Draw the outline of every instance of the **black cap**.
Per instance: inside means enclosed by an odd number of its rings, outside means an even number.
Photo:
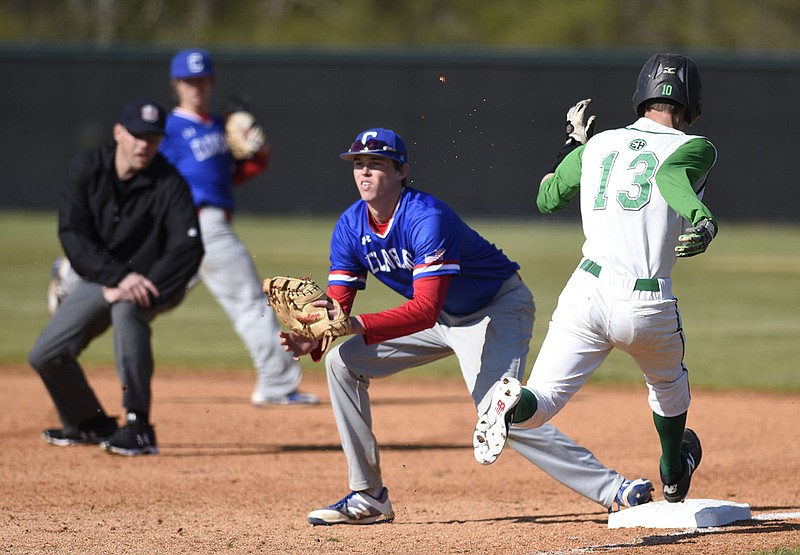
[[[128,103],[124,108],[119,119],[119,123],[125,127],[129,133],[136,135],[150,133],[155,134],[164,135],[165,131],[165,114],[163,108],[154,102],[147,100],[135,100]]]

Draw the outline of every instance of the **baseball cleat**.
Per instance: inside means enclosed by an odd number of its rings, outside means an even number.
[[[89,420],[81,424],[76,428],[72,427],[46,429],[42,433],[43,439],[48,443],[58,446],[87,445],[96,445],[101,443],[113,435],[118,429],[116,419],[102,415],[100,415]]]
[[[628,508],[644,504],[652,501],[652,492],[655,490],[651,481],[643,478],[632,480],[625,480],[619,489],[616,495],[615,500],[620,511],[623,507]]]
[[[319,399],[316,395],[295,391],[287,395],[277,396],[269,396],[256,392],[251,395],[251,402],[254,406],[259,407],[274,405],[315,405],[319,404]]]
[[[353,491],[338,502],[325,508],[312,511],[307,517],[308,522],[312,525],[352,524],[361,525],[383,523],[388,523],[394,521],[395,515],[388,497],[388,488],[383,488],[378,500],[364,492]]]
[[[663,493],[665,500],[671,503],[683,502],[688,494],[692,475],[699,466],[702,456],[702,448],[698,436],[693,430],[686,428],[684,431],[681,449],[681,456],[683,463],[683,471],[681,476],[674,475],[670,476],[665,476],[661,473],[661,478],[663,485]]]
[[[132,420],[129,415],[128,423],[105,441],[101,443],[101,448],[109,453],[126,456],[153,455],[158,454],[159,450],[156,444],[156,439],[154,429],[149,423],[138,420]]]
[[[477,422],[473,436],[474,456],[479,463],[485,465],[492,464],[499,456],[506,444],[508,435],[508,429],[511,423],[514,410],[521,397],[522,386],[518,379],[510,377],[505,377],[496,384],[492,395],[491,402],[486,412],[480,416]]]

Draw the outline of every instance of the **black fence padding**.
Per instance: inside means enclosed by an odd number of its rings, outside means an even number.
[[[217,73],[213,107],[220,112],[232,94],[246,95],[274,150],[269,170],[236,190],[239,211],[262,214],[337,214],[358,198],[349,164],[339,159],[359,131],[371,127],[391,127],[403,136],[409,147],[412,185],[437,195],[465,216],[540,218],[534,203],[539,181],[562,142],[566,108],[581,98],[592,98],[599,130],[627,125],[635,120],[631,100],[638,70],[651,53],[570,52],[550,54],[479,51],[410,50],[398,53],[307,51],[212,51]],[[79,151],[109,138],[122,104],[134,97],[150,97],[169,108],[174,104],[168,77],[171,50],[25,48],[0,49],[1,96],[4,112],[0,148],[3,172],[0,200],[1,209],[53,209],[69,159]],[[719,219],[799,222],[800,187],[792,167],[798,144],[797,92],[800,88],[800,63],[794,58],[727,58],[686,52],[698,63],[704,81],[703,115],[688,132],[708,136],[718,149],[719,159],[709,179],[705,200]],[[572,205],[561,217],[574,218],[578,208]]]

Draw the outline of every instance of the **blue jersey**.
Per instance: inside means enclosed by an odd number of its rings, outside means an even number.
[[[519,269],[519,265],[509,259],[504,253],[473,230],[446,204],[432,196],[408,187],[404,187],[395,213],[384,234],[380,235],[370,228],[367,203],[360,199],[346,210],[336,224],[331,241],[331,261],[329,284],[365,289],[368,272],[374,274],[376,278],[398,293],[409,299],[413,298],[413,282],[416,278],[454,274],[444,305],[444,311],[456,315],[471,314],[489,303],[503,283]]]
[[[235,162],[229,150],[225,137],[223,119],[214,115],[211,120],[204,120],[197,114],[176,108],[168,116],[166,121],[165,136],[159,150],[178,170],[190,185],[196,206],[210,205],[229,210],[235,209],[232,188]]]

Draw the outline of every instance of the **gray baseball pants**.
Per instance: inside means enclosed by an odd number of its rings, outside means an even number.
[[[278,334],[281,328],[273,311],[268,307],[259,276],[250,254],[231,226],[225,210],[214,207],[203,207],[198,214],[205,252],[199,271],[202,280],[227,315],[248,350],[257,373],[256,391],[272,396],[284,396],[297,389],[302,378],[301,366],[280,346]]]

